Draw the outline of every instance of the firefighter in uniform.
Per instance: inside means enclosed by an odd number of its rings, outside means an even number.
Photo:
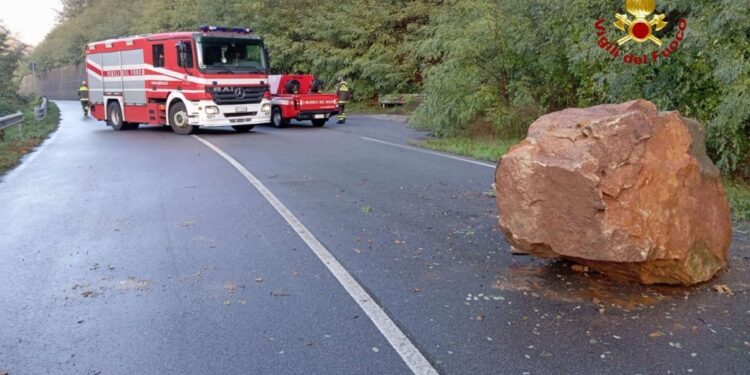
[[[81,103],[84,116],[88,116],[89,98],[89,89],[86,81],[83,81],[80,86],[78,90],[78,93],[79,99]]]
[[[350,90],[346,82],[343,77],[339,77],[339,82],[336,87],[336,94],[338,97],[339,109],[338,120],[337,124],[344,124],[346,121],[345,106],[350,99]]]

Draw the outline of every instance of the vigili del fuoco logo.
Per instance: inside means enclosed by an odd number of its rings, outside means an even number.
[[[615,14],[615,21],[613,25],[625,35],[615,41],[611,41],[605,35],[608,29],[604,26],[608,21],[603,18],[598,20],[595,24],[597,41],[599,47],[608,52],[614,58],[622,57],[623,63],[641,65],[655,63],[661,59],[669,58],[673,53],[677,51],[685,37],[685,32],[687,28],[687,20],[683,18],[678,21],[677,28],[674,39],[665,46],[661,38],[661,31],[669,24],[665,20],[667,14],[654,14],[656,9],[655,0],[626,0],[625,8],[628,14]],[[625,53],[620,49],[635,43],[641,44],[646,43],[651,45],[656,49],[650,53],[643,54]]]

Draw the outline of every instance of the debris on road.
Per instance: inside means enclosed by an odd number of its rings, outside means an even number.
[[[575,272],[583,273],[587,273],[589,272],[589,268],[587,266],[583,266],[578,264],[573,264],[572,266],[571,264],[571,269]]]
[[[272,291],[271,294],[272,296],[277,297],[285,297],[290,295],[289,293],[280,291]]]
[[[731,288],[727,285],[724,284],[714,285],[713,289],[720,294],[724,295],[733,296],[734,294]]]
[[[261,277],[257,277],[256,279],[255,277],[255,282],[257,283],[261,283],[263,282],[263,278]]]
[[[81,296],[85,298],[92,298],[97,296],[99,294],[94,291],[90,290],[86,290],[86,291],[81,292]]]
[[[137,279],[134,277],[127,277],[129,278],[120,282],[120,288],[124,290],[145,290],[150,288],[152,281],[143,279]]]

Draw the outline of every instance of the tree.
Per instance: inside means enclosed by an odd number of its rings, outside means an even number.
[[[18,63],[22,56],[20,43],[11,43],[11,39],[9,31],[4,25],[0,24],[0,66],[5,68],[0,70],[0,116],[10,113],[18,109],[20,103],[20,99],[16,94],[16,89],[13,83],[14,81],[13,76],[14,72],[18,67]]]

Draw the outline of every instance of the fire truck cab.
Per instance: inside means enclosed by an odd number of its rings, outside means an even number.
[[[155,34],[114,39],[87,44],[86,63],[90,95],[90,111],[95,119],[104,121],[116,131],[136,129],[140,124],[170,126],[177,134],[191,134],[201,127],[213,127],[232,126],[237,132],[247,132],[257,124],[270,123],[271,99],[268,82],[268,53],[261,38],[253,34],[251,29],[202,26],[199,31]]]

